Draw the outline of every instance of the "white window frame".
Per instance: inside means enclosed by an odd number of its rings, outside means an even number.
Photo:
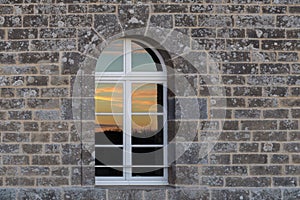
[[[168,174],[167,141],[168,141],[167,134],[167,72],[165,64],[161,56],[157,50],[147,43],[136,39],[124,38],[123,68],[123,72],[95,72],[95,84],[102,83],[123,83],[123,113],[95,113],[95,115],[123,115],[123,129],[125,133],[131,133],[131,118],[132,114],[131,109],[131,87],[132,83],[146,83],[163,84],[163,113],[134,113],[134,115],[147,115],[151,114],[163,116],[163,145],[151,145],[147,144],[143,145],[131,145],[131,135],[123,133],[123,145],[99,145],[95,144],[95,147],[123,147],[123,165],[119,167],[123,167],[123,177],[95,177],[95,184],[98,185],[168,185]],[[153,165],[153,167],[161,167],[165,176],[161,177],[148,176],[142,177],[131,177],[132,167],[131,163],[132,159],[131,150],[132,147],[163,147],[163,166]],[[162,71],[152,72],[131,72],[131,41],[133,40],[143,44],[152,50],[158,58],[162,67]],[[105,165],[106,166],[94,166],[97,167],[110,167]],[[145,165],[145,167],[152,167],[149,165]],[[118,167],[120,166],[113,165],[113,167]]]

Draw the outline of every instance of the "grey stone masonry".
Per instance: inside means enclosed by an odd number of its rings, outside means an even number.
[[[152,199],[171,200],[262,200],[269,199],[296,200],[300,198],[300,0],[0,0],[0,199],[7,200],[94,200],[107,199],[148,200]],[[111,41],[123,37],[137,38],[152,44],[159,49],[168,67],[168,139],[173,148],[168,153],[176,158],[169,165],[168,186],[95,186],[94,164],[94,122],[95,66],[102,51]]]

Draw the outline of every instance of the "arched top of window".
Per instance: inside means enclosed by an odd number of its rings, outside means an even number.
[[[153,74],[157,75],[160,74],[162,75],[166,73],[165,66],[163,60],[157,50],[153,48],[148,44],[142,41],[134,39],[129,39],[119,39],[112,42],[105,48],[99,57],[97,62],[96,69],[96,74],[107,75],[123,75],[146,74]]]

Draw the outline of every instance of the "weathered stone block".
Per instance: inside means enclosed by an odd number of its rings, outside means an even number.
[[[21,129],[21,124],[20,122],[6,121],[0,121],[0,131],[20,131]]]
[[[184,13],[188,12],[188,6],[186,5],[168,4],[170,5],[154,5],[152,6],[153,12],[158,13]]]
[[[45,176],[50,174],[50,170],[49,167],[35,166],[29,166],[27,167],[21,167],[21,175],[24,176]]]
[[[248,190],[240,189],[222,189],[216,190],[218,189],[213,189],[212,192],[212,199],[237,199],[250,200],[250,192]]]
[[[104,36],[104,38],[107,38],[117,34],[121,32],[122,31],[117,18],[114,14],[109,14],[111,15],[95,15],[94,26],[94,27],[99,34]]]
[[[61,199],[61,193],[62,193],[60,189],[41,189],[43,188],[37,189],[30,188],[26,189],[20,189],[18,194],[18,198],[21,199],[34,199],[57,200]]]
[[[200,169],[200,175],[213,176],[237,176],[246,175],[248,170],[246,166],[202,166]]]
[[[0,27],[21,27],[22,25],[22,17],[20,16],[14,16],[8,15],[10,16],[1,16],[0,19]]]
[[[68,131],[69,127],[68,128],[68,123],[66,122],[42,122],[41,125],[41,131],[49,131],[47,132],[56,131]]]
[[[237,27],[246,28],[244,27],[255,28],[273,28],[275,25],[275,17],[270,15],[237,15],[235,18],[235,20]]]
[[[277,187],[294,187],[298,185],[297,182],[297,178],[295,177],[274,177],[272,178],[273,180],[273,185]]]
[[[284,164],[289,162],[289,157],[288,155],[280,154],[273,154],[271,157],[271,163],[278,164]]]
[[[224,38],[244,38],[245,36],[245,30],[240,28],[239,29],[235,28],[219,28],[221,29],[217,29],[217,37]]]
[[[60,156],[56,155],[33,155],[32,158],[32,164],[35,165],[59,165],[61,164],[60,160]]]
[[[288,118],[289,114],[289,110],[285,109],[278,109],[276,110],[267,110],[263,111],[263,117],[266,118],[284,118],[284,119]]]
[[[25,64],[28,63],[34,63],[32,64],[41,63],[53,63],[58,61],[59,59],[59,53],[20,53],[19,55],[18,53],[19,60],[20,62]]]
[[[282,167],[280,166],[250,166],[250,175],[255,175],[253,176],[258,175],[281,175],[282,173]]]
[[[50,28],[51,27],[91,27],[92,23],[92,15],[88,14],[79,15],[79,14],[77,15],[51,15],[49,21]]]
[[[9,111],[8,114],[8,119],[11,120],[31,120],[32,118],[32,112],[30,111]]]
[[[190,166],[177,166],[176,169],[175,183],[179,185],[198,185],[199,183],[199,176],[198,167]]]
[[[233,164],[266,164],[267,162],[267,155],[265,154],[235,154],[237,155],[233,155]]]
[[[114,13],[116,10],[116,6],[112,5],[104,5],[90,4],[92,5],[88,5],[88,13]]]
[[[258,149],[259,145],[258,143],[240,143],[239,148],[239,152],[258,152],[259,148]]]
[[[2,160],[3,160],[3,164],[6,165],[29,165],[29,156],[19,155],[3,155]]]
[[[69,176],[70,172],[69,173],[69,168],[67,167],[52,167],[51,170],[51,175],[54,176]]]
[[[22,147],[23,152],[29,154],[41,154],[42,152],[42,145],[40,144],[23,144]]]
[[[267,177],[227,177],[226,180],[226,186],[229,187],[270,187],[271,185],[271,178]]]
[[[34,186],[35,181],[34,178],[17,177],[7,177],[5,180],[5,185],[8,186],[26,186],[26,187],[30,186]]]
[[[175,26],[186,27],[193,27],[197,25],[197,20],[195,19],[197,19],[195,15],[180,14],[176,14],[175,17]]]
[[[251,190],[252,199],[253,197],[256,200],[262,200],[269,199],[278,200],[282,199],[282,194],[280,189],[259,189],[255,190]]]
[[[48,25],[48,16],[46,15],[27,15],[23,17],[23,26],[26,27],[47,27]]]
[[[41,91],[41,96],[44,97],[65,97],[69,95],[69,88],[42,88]]]
[[[299,28],[300,26],[299,19],[300,21],[300,16],[286,15],[281,16],[283,15],[279,16],[278,15],[276,19],[277,21],[276,25],[277,27],[292,28]]]
[[[171,200],[188,199],[196,199],[209,200],[210,196],[209,192],[207,190],[199,189],[169,189],[168,192],[168,199]]]
[[[205,27],[223,27],[221,28],[228,27],[233,27],[233,16],[231,15],[227,16],[229,15],[199,15],[198,18],[198,26]]]

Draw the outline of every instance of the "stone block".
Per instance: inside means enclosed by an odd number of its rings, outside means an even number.
[[[29,165],[29,156],[21,155],[3,155],[2,160],[4,165]]]
[[[0,19],[0,27],[10,27],[8,28],[17,27],[21,27],[22,25],[22,17],[20,16],[16,16],[9,15],[5,16],[1,16]]]
[[[195,27],[197,24],[197,20],[195,19],[197,19],[195,15],[179,14],[175,14],[175,26],[182,27]]]
[[[250,200],[250,194],[249,190],[241,189],[213,189],[211,195],[213,200],[214,199],[237,199]]]
[[[242,28],[248,27],[249,28],[273,28],[275,25],[275,17],[270,15],[237,15],[235,18],[236,26]]]
[[[24,153],[31,154],[41,154],[42,152],[42,147],[44,147],[40,144],[22,144],[22,149]]]
[[[258,189],[254,190],[251,190],[251,194],[252,198],[254,198],[256,200],[263,200],[267,199],[280,200],[282,199],[282,193],[280,189]]]
[[[32,164],[35,165],[59,165],[61,164],[60,160],[60,156],[56,155],[33,155],[32,158]]]
[[[114,13],[116,10],[116,6],[114,5],[104,5],[90,4],[92,5],[87,5],[88,7],[88,13]]]
[[[277,20],[276,26],[278,27],[285,28],[299,28],[300,26],[299,19],[300,21],[300,16],[294,15],[279,15],[281,16],[277,16],[276,20]]]
[[[282,175],[282,167],[280,166],[250,166],[250,175],[255,175],[253,176],[258,175]]]
[[[70,14],[68,15],[51,15],[49,21],[49,26],[52,27],[90,27],[92,26],[93,16],[89,14],[85,14],[79,15],[81,14],[73,15],[75,14],[71,15]]]
[[[26,64],[29,63],[35,64],[40,63],[53,63],[58,62],[59,58],[59,53],[54,53],[56,52],[50,53],[37,53],[29,52],[27,53],[20,53],[18,54],[19,62],[22,63]]]
[[[273,180],[273,185],[276,187],[296,187],[298,185],[297,182],[297,178],[295,177],[274,177],[272,178]]]
[[[23,26],[26,27],[47,27],[48,25],[48,16],[46,15],[25,15],[23,18]]]
[[[209,176],[236,176],[247,175],[248,170],[246,166],[232,166],[226,165],[228,166],[204,166],[200,167],[200,175]]]
[[[153,5],[152,8],[154,13],[165,13],[163,14],[168,13],[184,13],[188,12],[188,6],[186,5],[168,4],[170,5]]]
[[[202,189],[192,189],[186,188],[188,189],[170,189],[166,192],[168,192],[168,198],[169,200],[194,199],[209,200],[210,196],[208,190]]]
[[[233,156],[233,164],[266,164],[267,162],[267,155],[265,154],[236,154],[234,155]]]
[[[222,28],[226,27],[230,28],[233,27],[233,16],[231,15],[204,15],[200,14],[199,16],[198,14],[198,26],[211,27],[218,27]]]
[[[55,189],[41,188],[37,189],[31,188],[22,188],[21,190],[20,188],[18,195],[18,199],[35,199],[52,200],[60,200],[62,194],[61,189]]]
[[[27,167],[21,167],[20,172],[22,176],[46,176],[50,174],[50,170],[49,167],[35,166],[29,166]]]
[[[224,180],[226,180],[226,184],[224,184],[228,187],[270,187],[271,185],[271,178],[269,177],[228,177]]]
[[[263,117],[266,118],[281,118],[285,119],[288,118],[289,114],[289,110],[285,109],[278,109],[276,110],[267,110],[263,111]]]
[[[288,155],[280,154],[273,154],[271,157],[271,163],[278,164],[285,164],[289,162],[289,157]]]

